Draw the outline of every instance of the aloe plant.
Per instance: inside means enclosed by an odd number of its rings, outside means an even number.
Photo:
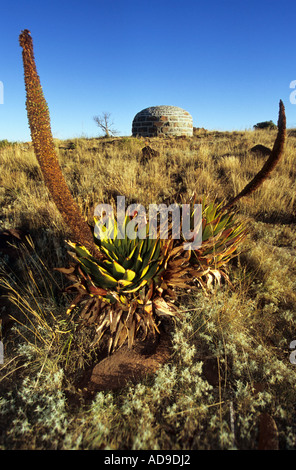
[[[75,282],[69,289],[75,289],[79,293],[68,311],[69,314],[77,305],[86,302],[79,318],[96,324],[97,337],[94,342],[98,342],[106,331],[110,332],[109,351],[122,345],[127,338],[131,347],[137,334],[141,332],[143,339],[150,332],[158,332],[157,321],[158,316],[173,316],[178,313],[172,302],[165,300],[163,296],[163,277],[169,258],[172,246],[172,240],[162,240],[158,237],[154,239],[148,238],[149,230],[149,223],[145,226],[146,237],[131,239],[126,234],[126,226],[129,220],[127,215],[122,228],[124,236],[120,233],[116,219],[114,237],[109,238],[110,234],[106,233],[106,237],[97,241],[101,251],[106,257],[101,260],[95,259],[85,247],[76,243],[68,242],[70,247],[75,251],[70,252],[77,264],[70,269],[57,268]]]
[[[223,275],[226,279],[226,266],[233,257],[238,255],[242,247],[242,243],[247,235],[247,228],[245,223],[239,223],[234,213],[225,212],[222,210],[222,204],[209,203],[208,205],[203,204],[202,225],[202,246],[197,250],[192,253],[192,273],[199,281],[204,286],[203,279],[207,278],[207,286],[212,279],[220,279]]]

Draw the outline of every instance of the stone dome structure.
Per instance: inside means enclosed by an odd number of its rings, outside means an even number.
[[[188,112],[181,108],[173,106],[156,106],[152,107],[146,108],[135,115],[132,125],[132,136],[152,137],[164,135],[175,136],[193,136],[193,124],[192,117]]]

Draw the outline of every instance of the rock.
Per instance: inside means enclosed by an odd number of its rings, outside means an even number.
[[[258,144],[254,146],[249,150],[254,153],[258,153],[262,155],[263,156],[269,156],[271,152],[271,150],[267,147],[263,145],[259,144]]]
[[[260,415],[259,432],[259,439],[258,450],[279,450],[279,445],[278,430],[275,422],[273,418],[267,413],[263,413]]]
[[[111,355],[107,357],[97,364],[93,369],[90,377],[90,381],[87,387],[88,391],[93,391],[93,392],[110,390],[114,391],[123,388],[128,382],[137,383],[147,376],[155,373],[161,364],[165,363],[169,360],[171,353],[171,337],[169,333],[165,332],[161,332],[161,334],[149,338],[142,342],[140,340],[136,341],[134,347],[130,349],[125,345]]]
[[[149,162],[151,158],[158,157],[160,156],[159,152],[153,149],[149,146],[145,146],[142,150],[142,156],[140,162],[141,164],[145,164]]]
[[[217,358],[212,358],[208,357],[202,359],[203,363],[203,373],[206,379],[210,385],[214,386],[218,386],[219,384],[219,374]]]

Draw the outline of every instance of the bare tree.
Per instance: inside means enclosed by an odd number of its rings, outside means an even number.
[[[93,117],[94,120],[102,131],[105,133],[105,137],[115,136],[118,132],[117,130],[113,128],[114,123],[111,119],[111,113],[107,112],[103,112],[102,115]]]

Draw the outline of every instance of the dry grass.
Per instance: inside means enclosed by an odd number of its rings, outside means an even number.
[[[260,414],[269,413],[277,424],[279,448],[295,448],[296,424],[294,415],[296,366],[289,361],[289,344],[295,338],[296,284],[295,252],[296,248],[295,155],[296,135],[289,130],[285,155],[268,180],[252,195],[239,201],[237,208],[240,214],[248,219],[250,232],[243,255],[231,265],[231,285],[217,289],[207,298],[202,291],[180,297],[180,309],[185,313],[174,334],[174,353],[170,362],[154,376],[135,386],[128,386],[117,394],[99,393],[90,404],[74,386],[85,367],[95,359],[84,350],[85,337],[75,338],[72,323],[66,320],[64,313],[68,300],[61,291],[63,280],[53,267],[65,264],[66,250],[63,241],[68,235],[67,229],[46,190],[31,144],[6,145],[0,148],[0,229],[18,228],[29,232],[35,244],[33,250],[19,249],[19,257],[14,266],[6,265],[7,257],[2,258],[2,289],[6,286],[15,303],[1,314],[13,313],[16,320],[6,331],[4,337],[6,359],[1,376],[0,449],[34,448],[81,449],[258,449]],[[126,203],[138,202],[144,204],[188,200],[195,191],[198,197],[206,194],[209,200],[228,200],[242,189],[261,168],[266,158],[250,152],[251,147],[260,143],[272,149],[276,131],[211,132],[196,129],[193,138],[152,138],[74,139],[70,150],[70,141],[54,141],[62,169],[73,196],[90,223],[96,203],[115,201],[117,195],[126,195]],[[146,164],[141,164],[141,149],[148,144],[161,154]]]
[[[231,133],[206,132],[202,134],[197,133],[193,139],[149,139],[149,145],[160,152],[160,157],[151,161],[147,166],[140,165],[141,149],[146,143],[143,139],[122,138],[112,139],[78,139],[74,141],[75,149],[67,150],[67,142],[55,141],[56,147],[64,175],[74,197],[78,202],[85,215],[91,220],[94,206],[100,202],[109,202],[118,195],[125,195],[127,203],[135,201],[145,205],[169,199],[173,200],[181,194],[186,200],[194,191],[199,195],[206,194],[212,199],[228,199],[239,191],[255,174],[262,166],[265,157],[248,152],[250,148],[259,142],[271,148],[276,135],[274,131],[259,132]],[[48,196],[32,147],[21,144],[2,149],[0,153],[1,173],[1,196],[0,203],[4,213],[1,218],[1,226],[21,226],[26,223],[33,228],[46,227],[49,221],[61,230],[66,230],[56,209]],[[276,217],[282,214],[292,217],[295,204],[295,167],[294,163],[295,137],[289,137],[285,156],[270,178],[255,194],[239,203],[240,211],[255,218],[258,216]]]

